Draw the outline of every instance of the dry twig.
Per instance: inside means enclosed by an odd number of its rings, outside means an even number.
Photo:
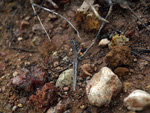
[[[33,6],[35,6],[43,9],[44,10],[54,14],[62,18],[67,21],[76,32],[78,37],[81,39],[78,31],[74,26],[68,19],[54,11],[47,8],[41,6],[33,3]]]
[[[74,55],[73,60],[73,76],[74,74],[73,79],[73,91],[75,91],[77,79],[78,67],[78,59],[76,45],[73,37],[71,40],[71,43],[72,41]]]
[[[23,48],[10,47],[8,47],[8,49],[19,50],[23,52],[36,53],[37,51],[28,50]]]
[[[140,21],[147,30],[150,31],[150,29],[141,19],[131,8],[127,5],[128,10],[132,12],[136,18]]]
[[[110,5],[111,3],[111,1],[115,2],[113,3],[118,3],[122,6],[124,7],[122,8],[125,8],[129,10],[142,24],[149,32],[150,30],[150,29],[142,20],[131,8],[129,5],[130,3],[126,0],[107,0],[105,0],[109,2]]]
[[[81,58],[85,56],[85,55],[91,48],[95,43],[99,36],[106,22],[103,22],[94,40],[86,50],[82,55],[82,56],[79,57],[80,61],[81,59]],[[108,18],[112,11],[113,4],[112,6],[111,4],[108,12],[108,13],[105,18],[106,20]]]
[[[57,4],[51,0],[46,0],[55,8],[59,8]]]
[[[150,62],[150,60],[142,56],[134,51],[131,51],[131,53],[149,62]]]
[[[45,63],[42,58],[38,55],[37,55],[39,60],[42,62],[46,69],[50,69],[49,68]]]
[[[90,4],[88,0],[85,0],[89,6],[90,6],[92,10],[99,20],[101,20],[101,21],[109,23],[109,21],[108,21],[104,18],[100,16],[94,7]]]
[[[30,0],[31,6],[32,4],[32,8],[34,12],[34,13],[37,17],[37,18],[39,21],[42,27],[48,38],[50,42],[51,42],[51,41],[50,37],[43,24],[42,23],[42,22],[35,9],[34,5],[33,0]]]

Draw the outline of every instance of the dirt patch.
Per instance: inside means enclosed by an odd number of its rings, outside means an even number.
[[[37,91],[25,93],[21,90],[16,90],[8,85],[14,76],[13,75],[14,72],[21,69],[26,68],[30,70],[33,66],[40,65],[46,70],[47,79],[44,83],[48,83],[50,82],[55,85],[60,73],[65,70],[72,61],[73,56],[72,45],[70,39],[74,36],[78,46],[81,51],[80,55],[85,51],[93,40],[97,31],[86,32],[82,27],[78,28],[82,39],[80,40],[70,25],[65,21],[58,17],[55,19],[49,20],[48,17],[49,13],[42,10],[39,13],[40,18],[44,24],[48,25],[47,29],[52,41],[53,42],[49,42],[44,32],[41,30],[34,32],[32,30],[33,26],[40,23],[34,15],[32,8],[29,6],[25,6],[24,2],[13,1],[9,0],[0,6],[0,47],[0,112],[5,113],[11,112],[20,113],[41,113],[41,111],[37,109],[38,105],[35,105],[35,108],[30,106],[27,102],[30,96],[36,94],[36,92],[41,93],[42,87]],[[94,64],[97,68],[97,72],[103,67],[107,65],[104,59],[106,54],[110,51],[107,47],[103,48],[98,47],[98,43],[101,38],[114,32],[119,30],[125,33],[127,38],[129,38],[130,42],[130,49],[137,52],[142,49],[150,49],[150,34],[131,13],[127,10],[122,8],[118,5],[115,5],[112,13],[109,19],[108,19],[110,23],[106,24],[99,37],[96,43],[81,61],[79,61],[79,66],[86,64]],[[113,99],[108,107],[103,107],[99,108],[99,113],[126,113],[130,112],[123,106],[123,99],[132,91],[136,89],[141,89],[147,92],[150,92],[150,67],[149,62],[144,60],[137,56],[131,53],[130,66],[126,68],[129,68],[129,72],[123,76],[122,82],[127,82],[129,87],[126,91],[122,90],[117,97]],[[72,86],[68,87],[68,91],[64,91],[63,88],[58,88],[57,102],[69,98],[70,102],[69,106],[65,109],[70,111],[72,113],[80,113],[82,112],[87,113],[91,112],[91,109],[87,97],[85,93],[85,89],[87,82],[90,78],[90,76],[82,76],[81,69],[78,69],[78,73],[76,90],[74,93],[72,90]],[[133,9],[144,21],[146,25],[150,26],[150,13],[149,15],[150,8],[150,4],[149,0],[138,0],[131,5]],[[77,0],[72,2],[69,4],[65,4],[64,7],[55,11],[66,17],[71,23],[77,27],[75,15],[76,15],[76,11],[81,5],[83,1]],[[33,37],[38,35],[41,39],[39,45],[34,47],[32,44]],[[107,13],[108,5],[104,4],[99,6],[103,17]],[[20,29],[21,23],[24,19],[29,22],[29,26],[22,29]],[[141,52],[140,54],[145,58],[150,59],[150,55],[149,51],[147,52]],[[57,105],[55,102],[52,107],[47,105],[46,110]],[[149,109],[138,113],[150,113]],[[57,57],[58,58],[54,59],[54,53],[57,52]],[[84,43],[84,46],[81,46],[81,43]],[[42,96],[44,97],[41,99],[45,99],[46,96]],[[64,1],[69,1],[67,0],[61,0]],[[69,60],[63,59],[65,58]],[[51,6],[48,7],[52,8]]]

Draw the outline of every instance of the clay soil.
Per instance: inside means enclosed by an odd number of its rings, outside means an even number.
[[[41,113],[41,111],[32,107],[28,104],[28,100],[30,95],[35,94],[35,92],[31,93],[23,93],[20,91],[16,91],[15,89],[8,85],[12,78],[13,78],[13,74],[16,70],[24,68],[29,68],[36,65],[40,65],[46,68],[41,61],[40,58],[49,66],[48,73],[48,82],[55,84],[60,73],[62,69],[64,69],[70,64],[61,62],[64,57],[68,56],[71,62],[74,54],[69,51],[73,48],[70,39],[75,36],[75,40],[79,46],[79,48],[83,50],[87,48],[93,40],[97,31],[86,31],[82,28],[78,27],[75,22],[75,16],[77,8],[79,8],[83,1],[84,0],[74,0],[69,4],[65,4],[64,8],[61,8],[56,11],[71,21],[73,25],[75,25],[79,31],[82,40],[79,39],[74,31],[68,23],[64,20],[59,17],[54,20],[48,20],[48,12],[40,10],[39,15],[43,23],[48,24],[48,31],[52,42],[49,42],[44,32],[33,33],[32,29],[35,24],[39,24],[39,22],[35,16],[32,9],[30,5],[25,5],[20,1],[6,2],[0,6],[0,113],[8,113],[12,112],[12,107],[21,103],[20,99],[25,97],[25,102],[21,102],[23,106],[15,110],[14,113]],[[106,66],[104,59],[105,56],[109,51],[108,47],[102,48],[98,47],[98,43],[100,39],[104,36],[119,30],[125,33],[130,40],[130,45],[135,48],[142,49],[150,49],[150,33],[143,26],[135,17],[131,12],[123,8],[116,4],[113,9],[113,11],[109,19],[108,19],[110,23],[106,24],[99,37],[96,43],[81,61],[79,61],[79,67],[84,64],[94,64],[97,68],[97,73],[102,67]],[[121,78],[120,78],[123,83],[128,83],[127,89],[123,89],[111,102],[109,106],[105,107],[98,108],[98,113],[130,113],[123,104],[123,99],[132,91],[136,89],[141,89],[145,91],[150,93],[150,67],[149,62],[139,57],[132,54],[130,66],[126,67],[129,69],[129,73]],[[89,78],[80,74],[80,67],[78,70],[79,74],[75,93],[72,90],[72,86],[67,93],[64,93],[63,89],[58,89],[59,93],[57,100],[59,101],[65,98],[70,98],[71,102],[68,108],[71,113],[90,113],[91,111],[85,91],[85,87]],[[150,26],[150,0],[133,0],[132,8],[142,19],[146,25]],[[34,36],[39,36],[41,40],[39,45],[34,48],[31,42]],[[107,5],[100,4],[100,9],[103,16],[104,17],[109,9]],[[31,24],[28,26],[20,30],[21,22],[26,19]],[[59,62],[54,61],[52,57],[53,52],[58,52]],[[144,58],[150,59],[150,51],[141,54]],[[146,110],[136,113],[150,113],[150,110]],[[80,47],[81,42],[85,44],[84,48]],[[21,48],[27,50],[27,51],[20,50],[13,48]],[[21,32],[19,35],[16,32],[17,28]],[[20,36],[23,40],[18,40]],[[84,105],[84,108],[80,107]],[[56,67],[56,62],[58,64]]]

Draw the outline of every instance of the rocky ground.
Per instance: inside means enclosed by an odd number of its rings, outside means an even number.
[[[91,49],[82,59],[78,61],[78,72],[76,90],[73,92],[72,82],[73,70],[72,61],[74,57],[73,45],[71,41],[72,37],[76,37],[74,40],[78,51],[78,56],[82,55],[94,39],[97,32],[97,30],[84,29],[86,23],[76,20],[76,14],[77,10],[83,2],[83,0],[78,0],[69,2],[69,0],[60,0],[59,4],[60,8],[59,9],[55,9],[47,3],[44,4],[45,7],[49,7],[65,17],[78,29],[81,39],[79,39],[76,33],[70,25],[63,19],[48,12],[36,8],[43,24],[51,39],[51,41],[48,39],[32,9],[31,5],[27,3],[25,5],[24,0],[20,1],[15,1],[7,0],[3,4],[1,0],[0,11],[0,78],[0,113],[7,113],[11,112],[18,113],[40,113],[44,112],[51,113],[56,113],[52,110],[54,109],[59,113],[89,113],[93,110],[86,94],[86,88],[88,83],[94,74],[100,71],[102,67],[109,67],[118,77],[122,84],[121,91],[117,92],[117,95],[111,99],[109,105],[96,108],[98,113],[150,113],[149,109],[133,112],[127,109],[123,102],[124,98],[128,96],[134,89],[140,89],[149,93],[150,93],[150,67],[148,59],[150,60],[150,34],[130,11],[121,7],[117,3],[113,8],[113,10],[109,18],[109,23],[106,24],[97,41]],[[146,25],[150,27],[150,0],[132,0],[133,4],[131,6],[137,15],[139,15]],[[102,38],[109,38],[111,34],[118,30],[123,32],[123,36],[119,38],[119,43],[125,40],[122,45],[117,45],[118,43],[117,34],[113,34],[114,38],[111,39],[111,45],[100,47],[98,46],[99,42]],[[100,6],[99,10],[103,17],[107,14],[108,6],[105,2],[97,2]],[[59,78],[62,76],[66,76],[63,81]],[[134,52],[139,54],[142,56],[135,55]],[[111,47],[116,45],[118,47]]]

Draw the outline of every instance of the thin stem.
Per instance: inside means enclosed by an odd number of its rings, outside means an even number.
[[[54,11],[47,8],[41,6],[33,3],[34,6],[41,8],[44,10],[54,14],[62,18],[67,21],[76,32],[78,37],[81,39],[78,31],[74,26],[68,19],[61,15],[56,12],[54,12]]]
[[[75,91],[76,87],[77,78],[78,66],[78,59],[76,45],[73,37],[71,40],[73,47],[74,56],[73,61],[73,76],[74,74],[73,79],[73,91]]]
[[[95,8],[91,5],[91,2],[90,4],[88,0],[85,0],[89,6],[90,6],[92,10],[99,20],[101,20],[101,21],[109,23],[109,21],[108,21],[99,15]]]
[[[80,59],[85,56],[85,55],[91,48],[95,43],[98,38],[98,37],[100,34],[106,22],[103,22],[94,40],[88,48],[89,49],[85,49],[87,50],[82,54],[83,55],[78,58]],[[108,18],[112,11],[113,4],[112,6],[111,4],[108,12],[108,13],[105,18],[106,20]]]
[[[150,30],[150,28],[147,26],[146,25],[136,13],[127,5],[127,7],[134,15],[143,25],[149,32]]]
[[[137,53],[133,51],[130,52],[132,53],[137,56],[138,56],[143,59],[149,62],[150,62],[150,60],[144,57]]]
[[[39,20],[40,24],[42,27],[48,38],[50,42],[51,42],[51,41],[50,37],[43,24],[42,23],[42,22],[35,9],[34,5],[33,4],[35,3],[31,3],[32,7],[33,10],[36,15],[38,20]]]
[[[55,8],[59,8],[56,3],[51,0],[46,0]]]

